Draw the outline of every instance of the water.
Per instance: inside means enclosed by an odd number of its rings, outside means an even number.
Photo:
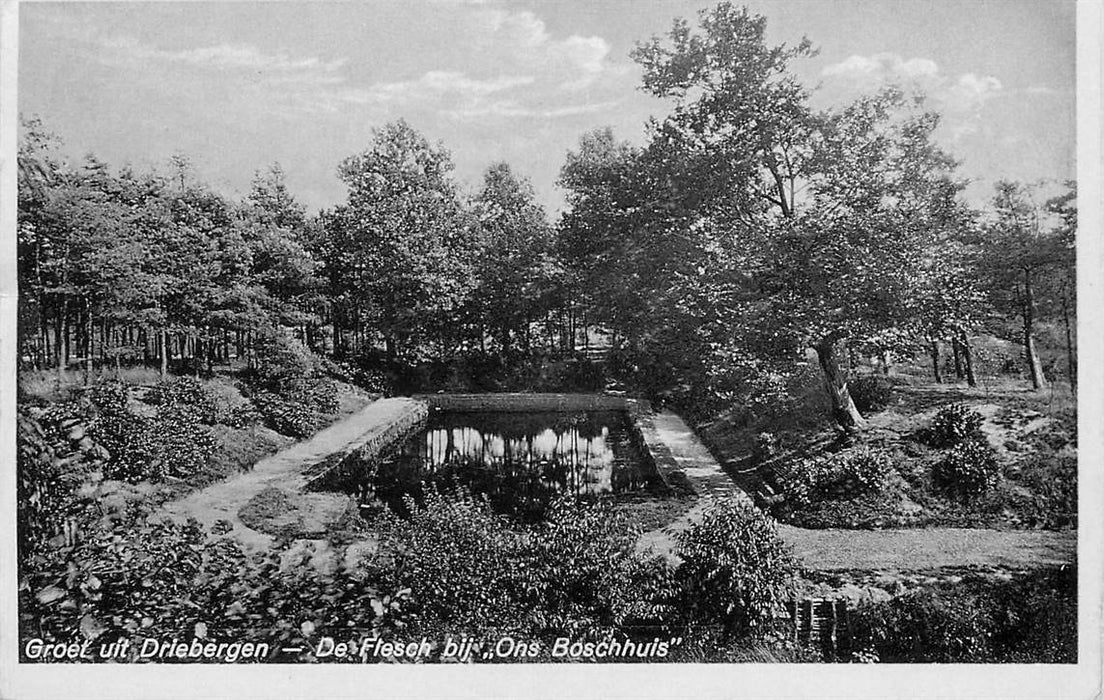
[[[466,485],[473,493],[486,495],[495,511],[526,521],[540,520],[549,502],[560,493],[585,498],[639,494],[658,487],[656,475],[646,463],[623,412],[594,412],[578,413],[459,413],[437,412],[430,417],[426,426],[373,464],[347,465],[328,486],[356,495],[364,508],[381,501],[399,514],[408,515],[403,496],[410,495],[420,501],[425,484],[436,484],[444,491],[456,484]]]

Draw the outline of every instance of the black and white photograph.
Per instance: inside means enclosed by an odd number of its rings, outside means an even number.
[[[1101,688],[1102,338],[1100,0],[438,0],[338,2],[4,2],[0,14],[0,143],[3,495],[0,697],[688,697],[1099,697]]]

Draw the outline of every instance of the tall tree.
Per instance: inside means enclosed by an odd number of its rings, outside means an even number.
[[[852,402],[840,358],[844,342],[857,342],[909,324],[909,303],[931,234],[961,185],[950,178],[955,163],[931,141],[938,117],[915,109],[898,90],[890,90],[861,99],[843,109],[820,114],[809,108],[808,93],[790,72],[789,61],[814,53],[807,40],[793,47],[767,45],[765,18],[725,3],[701,13],[697,32],[680,19],[665,42],[658,39],[639,47],[634,55],[644,67],[644,87],[658,96],[674,98],[676,106],[660,132],[674,155],[666,172],[700,195],[684,232],[721,231],[712,238],[732,252],[723,258],[735,265],[708,284],[734,298],[751,291],[758,301],[719,310],[731,323],[761,329],[775,323],[778,350],[790,342],[811,347],[817,354],[838,425],[848,433],[863,429],[865,421]],[[748,323],[749,308],[769,322]]]
[[[338,172],[349,188],[347,203],[336,212],[339,223],[333,227],[336,249],[341,250],[343,268],[348,271],[349,298],[363,330],[366,319],[382,337],[389,358],[412,358],[434,347],[439,353],[456,349],[458,331],[450,320],[464,302],[472,281],[471,254],[474,249],[474,226],[460,199],[451,176],[453,165],[449,153],[441,146],[434,146],[402,119],[378,129],[368,150],[344,160]]]
[[[488,327],[503,353],[510,354],[519,339],[528,345],[530,324],[543,314],[547,305],[547,295],[556,272],[551,256],[552,236],[545,212],[534,200],[535,196],[530,183],[514,175],[507,163],[497,163],[486,169],[482,188],[474,199],[474,212],[479,222],[478,250],[473,262],[476,285],[471,301],[480,326]]]
[[[996,308],[1009,316],[1020,318],[1020,342],[1023,347],[1023,359],[1034,390],[1045,388],[1048,384],[1038,352],[1036,336],[1040,310],[1040,297],[1050,278],[1060,270],[1072,249],[1061,233],[1044,226],[1044,215],[1034,197],[1033,188],[1016,182],[999,181],[992,202],[992,215],[985,228],[984,248],[985,276],[989,294]]]

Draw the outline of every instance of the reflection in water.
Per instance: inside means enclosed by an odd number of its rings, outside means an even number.
[[[571,413],[493,413],[435,414],[425,428],[407,440],[395,454],[370,468],[363,469],[344,489],[358,494],[363,504],[377,498],[404,515],[403,495],[421,496],[423,483],[438,485],[443,489],[462,483],[475,493],[485,494],[496,511],[527,520],[539,519],[550,500],[563,492],[581,497],[642,491],[653,485],[652,474],[645,468],[630,433],[625,416],[612,412]]]

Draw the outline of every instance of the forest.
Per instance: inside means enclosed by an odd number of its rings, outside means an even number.
[[[342,623],[341,611],[357,607],[356,625],[374,629],[505,629],[527,598],[479,601],[475,591],[509,579],[518,591],[573,586],[528,633],[623,629],[621,623],[711,630],[683,660],[815,660],[763,631],[766,612],[794,565],[721,578],[739,520],[763,546],[747,556],[776,559],[769,517],[803,527],[962,526],[1076,529],[1076,382],[1076,183],[998,181],[985,204],[970,203],[955,158],[939,144],[940,117],[917,95],[895,86],[833,108],[818,109],[792,65],[816,54],[812,42],[771,46],[763,17],[725,2],[634,48],[644,89],[670,108],[647,123],[642,143],[621,139],[607,127],[586,132],[562,159],[563,213],[545,212],[526,176],[504,162],[490,163],[471,188],[456,177],[450,151],[402,119],[373,127],[366,148],[333,165],[348,193],[341,204],[314,213],[296,199],[279,164],[261,166],[244,198],[218,192],[184,153],[152,171],[69,156],[45,117],[24,116],[18,156],[19,517],[22,636],[97,638],[146,630],[247,634],[259,617],[274,621],[253,639],[290,641]],[[665,575],[617,550],[616,518],[564,504],[541,546],[511,535],[463,494],[432,502],[394,535],[424,556],[423,563],[369,572],[371,583],[350,594],[343,578],[310,573],[282,580],[276,553],[259,569],[241,553],[202,545],[204,533],[154,521],[158,505],[250,467],[253,460],[312,434],[371,398],[440,392],[607,392],[636,396],[688,418],[722,461],[754,466],[755,476],[733,477],[761,506],[754,515],[721,509],[685,543],[686,568]],[[1068,567],[1057,573],[1016,578],[1014,594],[983,578],[962,589],[924,590],[870,610],[862,620],[883,660],[1068,659],[1070,611]],[[1048,436],[1015,434],[995,451],[976,440],[983,417],[964,404],[984,400],[1009,408],[994,420],[1054,420]],[[888,437],[880,412],[894,404],[903,416],[941,408],[922,445]],[[858,479],[890,483],[924,510],[913,522],[886,506],[890,486],[856,487],[859,499],[840,506],[840,469]],[[877,625],[903,625],[923,619],[923,656],[877,634]],[[457,584],[440,558],[451,547],[473,547]],[[598,601],[583,593],[613,575],[637,584]],[[964,615],[978,600],[986,620],[964,619],[950,632],[933,620],[940,614]],[[446,513],[487,536],[477,543],[441,525]],[[574,579],[552,564],[586,541]],[[1011,628],[999,605],[1013,605],[1030,632]],[[1024,461],[1013,476],[995,457]],[[936,465],[919,477],[900,465]],[[137,585],[147,592],[139,604],[125,593]],[[453,607],[419,596],[432,589]]]

